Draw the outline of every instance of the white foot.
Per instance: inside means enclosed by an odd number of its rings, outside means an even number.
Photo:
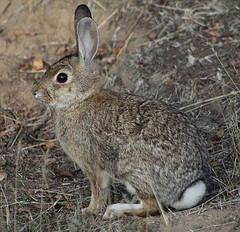
[[[125,213],[130,213],[134,214],[138,209],[142,208],[142,204],[124,204],[118,203],[120,204],[115,204],[108,206],[104,215],[103,214],[103,219],[110,219],[115,217],[119,217],[123,215]]]

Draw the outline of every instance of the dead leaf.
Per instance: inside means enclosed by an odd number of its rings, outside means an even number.
[[[233,60],[229,62],[230,66],[237,68],[240,68],[240,59],[236,59],[238,60]]]
[[[103,53],[103,48],[99,47],[97,51],[99,53]]]
[[[18,213],[24,213],[22,212],[26,213],[29,213],[31,211],[29,210],[31,209],[22,207],[18,209]]]
[[[216,134],[216,136],[220,139],[223,137],[225,129],[223,128],[221,128]]]
[[[35,28],[31,28],[30,30],[26,32],[26,35],[34,36],[38,34],[37,30]]]
[[[29,189],[26,191],[31,195],[35,194],[34,193],[33,190]]]
[[[58,47],[56,51],[56,55],[61,55],[66,52],[66,47],[65,46],[62,46]]]
[[[62,197],[62,195],[58,194],[54,196],[54,198],[59,199],[63,198]]]
[[[67,171],[61,170],[63,169],[55,168],[54,171],[59,175],[68,177],[72,177],[73,176],[72,173],[71,173]]]
[[[210,163],[212,167],[214,164],[214,166],[218,166],[222,165],[222,162],[217,161],[213,161]]]
[[[82,205],[83,208],[86,208],[90,205],[86,202],[83,202]]]
[[[122,49],[119,47],[116,47],[112,48],[112,51],[114,55],[120,53],[118,52]]]
[[[121,11],[124,15],[126,13],[126,9],[127,8],[123,7],[122,6]]]
[[[15,130],[19,130],[21,126],[18,124],[14,124],[14,128]]]
[[[172,79],[170,77],[165,81],[165,85],[169,85],[171,83]]]
[[[74,53],[74,51],[71,47],[67,46],[66,48],[66,52],[68,52],[70,54]]]
[[[66,153],[65,152],[61,152],[60,155],[61,156],[66,156]]]
[[[5,170],[0,170],[0,181],[1,181],[7,178],[7,174]]]
[[[38,70],[43,69],[43,60],[41,58],[37,58],[33,61],[33,65],[32,70],[34,71]]]
[[[150,33],[149,36],[150,39],[153,40],[157,37],[157,35],[154,31],[153,33]]]
[[[29,69],[30,61],[25,62],[24,64],[20,65],[19,69],[21,70],[25,70]]]
[[[218,140],[208,140],[206,143],[207,147],[213,146],[214,145],[220,143],[220,141]]]
[[[71,209],[75,209],[76,207],[73,203],[69,202],[65,205],[67,207],[65,208]]]
[[[36,203],[32,205],[34,206],[34,207],[39,209],[44,208],[42,204]]]
[[[220,23],[216,23],[215,26],[215,28],[223,28],[223,24]]]
[[[19,110],[19,114],[22,116],[27,117],[28,116],[30,111],[24,110]]]
[[[216,30],[210,29],[208,32],[208,34],[216,37],[221,37],[222,36],[222,32]]]
[[[18,30],[18,29],[14,31],[14,35],[17,36],[23,35],[24,33],[24,31],[22,30]]]
[[[54,147],[55,143],[53,142],[46,142],[45,145],[47,149],[50,149]]]
[[[49,158],[45,160],[45,165],[47,166],[56,162],[56,158]]]

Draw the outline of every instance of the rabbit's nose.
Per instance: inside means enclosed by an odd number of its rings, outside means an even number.
[[[38,84],[34,86],[33,86],[32,90],[33,96],[34,94],[35,99],[39,100],[42,96],[42,94],[40,90],[39,89],[39,84]]]
[[[37,84],[38,85],[34,85],[32,89],[32,93],[35,97],[36,96],[38,91],[37,92],[38,88],[39,85]]]

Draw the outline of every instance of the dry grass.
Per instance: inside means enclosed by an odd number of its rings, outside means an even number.
[[[110,46],[122,48],[122,55],[112,54],[112,47],[109,48],[109,52],[98,59],[102,67],[101,71],[108,81],[106,86],[115,90],[131,92],[151,98],[159,99],[180,108],[188,114],[198,125],[202,130],[208,144],[213,176],[216,186],[206,202],[199,206],[192,209],[180,212],[167,211],[167,216],[170,221],[170,227],[175,228],[179,231],[223,231],[227,228],[239,230],[240,224],[239,212],[240,202],[240,98],[239,94],[240,84],[239,67],[233,63],[239,59],[240,50],[239,45],[239,9],[235,1],[231,4],[224,0],[196,1],[192,4],[177,1],[148,1],[148,5],[138,1],[131,2],[123,1],[106,20],[116,24],[116,32],[119,25],[126,30],[124,38],[117,38],[117,32]],[[0,108],[0,169],[4,170],[9,174],[7,178],[0,182],[0,231],[160,231],[172,231],[165,227],[163,218],[158,216],[145,218],[129,217],[107,221],[102,221],[102,214],[96,215],[81,215],[81,208],[86,207],[89,202],[90,190],[88,181],[81,172],[73,172],[78,168],[64,154],[55,138],[52,120],[38,108],[25,110],[18,108],[12,109]],[[220,210],[229,209],[229,216],[222,221],[206,225],[195,216],[207,215],[214,210]],[[111,197],[112,202],[127,201],[135,200],[116,182],[112,187],[113,193]],[[123,60],[124,54],[138,34],[144,27],[146,41],[135,45],[136,49],[128,53]],[[122,78],[121,73],[113,73],[108,69],[119,64],[119,71],[124,66],[129,75]],[[49,1],[29,1],[29,10],[33,11],[36,7],[42,4],[46,6]],[[196,224],[189,223],[187,228],[181,224],[182,219],[187,221],[189,217],[194,217]],[[96,7],[106,9],[104,1],[93,1]],[[148,39],[151,33],[155,33],[156,37],[152,40]],[[123,27],[127,21],[131,22],[128,28]],[[27,76],[34,74],[25,72]],[[136,18],[141,15],[136,24]]]

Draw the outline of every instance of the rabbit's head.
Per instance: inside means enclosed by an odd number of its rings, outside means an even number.
[[[77,45],[77,55],[67,56],[54,64],[47,70],[39,84],[32,90],[37,100],[48,106],[55,108],[64,107],[68,106],[77,101],[83,100],[94,92],[100,87],[102,82],[98,73],[97,69],[94,64],[94,58],[97,52],[99,40],[99,35],[97,25],[91,17],[91,13],[86,5],[79,5],[75,12],[74,22]]]

